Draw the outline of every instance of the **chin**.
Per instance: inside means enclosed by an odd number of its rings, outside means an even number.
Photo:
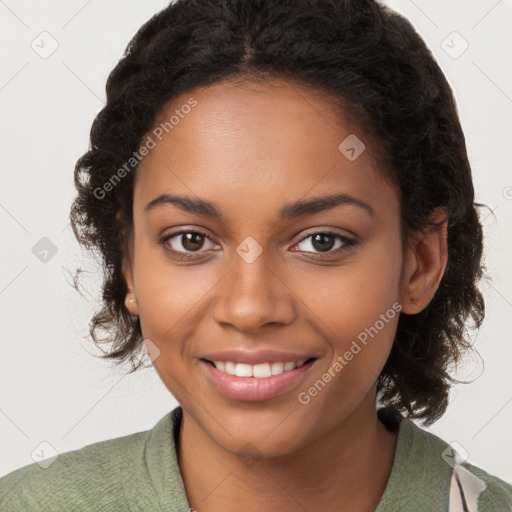
[[[244,458],[262,459],[289,455],[301,449],[311,440],[312,432],[307,431],[308,425],[295,415],[280,414],[274,410],[267,418],[264,414],[245,414],[245,411],[237,411],[237,413],[223,415],[216,411],[215,417],[217,421],[212,422],[210,417],[204,418],[203,428],[211,439],[224,450]]]

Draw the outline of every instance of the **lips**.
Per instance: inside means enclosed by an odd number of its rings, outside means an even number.
[[[221,394],[232,399],[246,401],[261,401],[273,398],[289,391],[301,382],[314,364],[317,358],[302,354],[271,351],[247,352],[232,350],[223,352],[211,353],[206,355],[200,359],[200,366],[209,382],[213,384]]]

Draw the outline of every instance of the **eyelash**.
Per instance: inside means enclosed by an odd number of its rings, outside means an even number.
[[[326,230],[312,233],[301,239],[296,245],[308,239],[320,234],[325,235],[330,235],[341,241],[343,245],[337,249],[322,253],[315,253],[315,258],[320,259],[333,256],[334,255],[340,255],[347,251],[352,247],[358,245],[357,241],[353,239],[332,231]],[[208,235],[204,232],[192,230],[184,230],[164,236],[159,242],[166,251],[170,253],[179,260],[187,260],[196,259],[198,254],[202,252],[197,252],[183,253],[170,248],[166,244],[167,241],[184,234],[197,234],[209,239]]]

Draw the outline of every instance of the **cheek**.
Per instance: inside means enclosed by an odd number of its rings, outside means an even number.
[[[135,283],[140,321],[143,337],[155,343],[158,348],[157,356],[152,359],[152,364],[164,384],[173,396],[181,403],[188,403],[189,395],[184,385],[189,377],[190,367],[184,362],[189,360],[194,348],[189,340],[194,340],[197,318],[205,316],[209,295],[218,280],[211,269],[189,266],[178,266],[167,261],[161,246],[151,247],[138,246],[135,257]]]
[[[401,265],[401,259],[396,250],[396,245],[388,245],[388,239],[382,236],[381,240],[351,260],[347,259],[345,265],[327,270],[320,267],[307,273],[302,273],[301,278],[294,283],[294,289],[305,305],[304,314],[308,315],[322,333],[322,337],[329,346],[331,368],[338,361],[336,374],[341,377],[335,380],[343,382],[345,386],[349,379],[354,387],[366,388],[376,380],[391,350],[401,307],[399,303],[399,284]]]
[[[319,321],[319,325],[323,324],[327,332],[330,332],[329,338],[336,334],[356,335],[366,327],[372,326],[379,318],[399,297],[399,284],[401,265],[401,259],[392,248],[384,247],[380,244],[373,244],[373,247],[359,253],[352,258],[348,258],[340,267],[309,267],[307,272],[302,269],[294,279],[293,288],[302,301],[315,315]]]
[[[135,252],[134,271],[135,287],[142,330],[145,337],[154,337],[162,342],[173,338],[185,328],[187,318],[196,316],[208,299],[208,294],[215,286],[219,278],[207,266],[178,265],[166,257],[165,250],[158,244],[153,245],[146,242],[139,244]]]

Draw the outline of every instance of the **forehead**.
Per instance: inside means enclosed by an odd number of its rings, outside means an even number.
[[[278,79],[262,83],[242,83],[222,82],[206,87],[196,89],[175,98],[161,110],[149,135],[156,144],[139,165],[134,199],[137,207],[141,208],[159,194],[168,193],[198,196],[222,205],[226,211],[239,212],[243,206],[254,213],[261,208],[271,217],[278,211],[281,204],[312,195],[341,192],[356,196],[365,196],[366,201],[389,202],[396,201],[395,191],[385,183],[372,155],[371,144],[360,129],[350,124],[341,111],[327,95],[292,82]],[[347,145],[353,147],[357,158],[353,158],[354,152],[346,153]]]

